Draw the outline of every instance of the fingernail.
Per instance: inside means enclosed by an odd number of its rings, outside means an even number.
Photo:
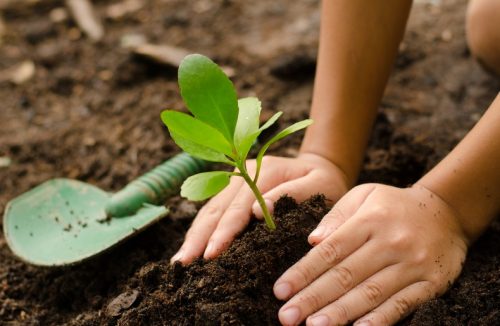
[[[210,241],[204,253],[204,258],[208,259],[212,257],[214,253],[215,249],[215,246],[213,241]]]
[[[372,323],[370,321],[364,320],[362,321],[357,322],[353,325],[358,326],[372,326]]]
[[[280,318],[281,322],[286,325],[295,325],[298,321],[300,316],[300,312],[298,308],[294,307],[291,307],[284,310],[284,311],[280,313]]]
[[[330,325],[330,320],[328,316],[324,315],[319,315],[313,317],[309,320],[311,325],[314,326],[326,326]]]
[[[180,249],[170,260],[171,263],[175,263],[173,262],[178,261],[182,259],[183,255],[184,254],[183,249]]]
[[[310,233],[309,237],[320,237],[324,234],[325,230],[325,227],[323,226],[318,226],[317,228]]]
[[[291,287],[289,283],[283,282],[284,283],[279,283],[274,286],[274,293],[277,298],[281,300],[285,300],[286,299],[290,296],[292,291]]]

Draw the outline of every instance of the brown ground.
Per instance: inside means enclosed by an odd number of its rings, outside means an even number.
[[[48,18],[51,10],[63,6],[63,0],[11,1],[0,0],[0,11],[6,30],[0,41],[0,163],[9,158],[11,164],[0,164],[0,212],[9,200],[47,179],[64,176],[90,182],[104,189],[115,190],[177,152],[159,118],[159,112],[166,107],[182,107],[175,78],[175,71],[131,56],[128,51],[120,47],[120,39],[126,34],[141,33],[151,42],[182,46],[192,51],[207,54],[219,63],[233,67],[236,73],[233,79],[241,96],[256,94],[262,99],[268,115],[276,110],[286,111],[283,125],[306,117],[310,98],[318,32],[318,2],[314,0],[286,1],[163,0],[147,1],[143,8],[118,20],[105,19],[106,35],[101,44],[94,44],[79,33],[73,22],[52,23]],[[497,93],[500,83],[482,71],[470,56],[465,44],[463,28],[465,0],[417,1],[392,77],[384,98],[361,180],[382,182],[404,186],[414,181],[448,152],[476,121]],[[0,234],[0,324],[83,324],[87,321],[102,321],[109,305],[118,295],[132,306],[119,312],[119,318],[147,305],[146,287],[136,281],[140,275],[164,275],[164,263],[178,247],[196,209],[191,205],[177,198],[172,200],[176,221],[166,220],[104,256],[82,265],[66,269],[42,269],[26,265],[12,256]],[[497,222],[472,248],[462,275],[448,294],[423,306],[405,322],[414,325],[499,324],[500,319],[500,227]],[[32,60],[36,66],[35,77],[20,86],[2,80],[7,69],[24,60]],[[273,149],[274,154],[295,155],[301,137],[294,137]],[[100,15],[104,16],[109,5],[120,1],[94,1]]]

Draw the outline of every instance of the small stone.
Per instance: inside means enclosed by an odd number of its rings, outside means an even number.
[[[92,137],[90,136],[86,136],[84,137],[82,142],[84,146],[91,147],[95,145],[96,144],[96,140]]]
[[[113,317],[119,316],[124,310],[126,310],[132,306],[136,300],[140,292],[136,290],[132,290],[123,293],[119,295],[109,303],[106,309],[106,315]]]
[[[98,73],[99,78],[104,81],[108,81],[112,79],[113,75],[112,71],[108,70],[103,70]]]
[[[51,10],[49,14],[50,20],[54,23],[62,23],[68,20],[68,13],[66,9],[61,7],[59,7]]]
[[[441,39],[445,42],[450,42],[452,40],[453,36],[452,32],[448,29],[444,30],[441,34]]]
[[[229,66],[221,66],[222,71],[230,78],[234,77],[236,74],[236,72],[234,68]]]
[[[34,76],[35,72],[35,66],[34,62],[30,60],[26,60],[16,66],[11,70],[10,74],[10,78],[9,78],[11,82],[17,85],[20,85],[25,83],[28,81]]]
[[[0,159],[0,168],[5,168],[10,166],[12,162],[11,158],[10,158],[6,156],[1,156]]]
[[[68,37],[71,41],[75,41],[80,39],[81,38],[81,34],[80,29],[72,27],[74,28],[69,29],[68,33]]]

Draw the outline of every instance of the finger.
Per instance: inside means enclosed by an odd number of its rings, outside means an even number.
[[[225,210],[210,238],[204,254],[204,259],[212,259],[218,255],[227,248],[239,232],[240,233],[248,224],[251,217],[251,206],[255,198],[254,194],[248,185],[244,184],[240,188],[234,198]],[[257,186],[261,192],[266,191],[270,185],[260,181]]]
[[[364,202],[369,195],[376,187],[374,184],[367,184],[355,187],[347,194],[338,201],[330,211],[326,214],[318,225],[315,230],[312,231],[308,238],[308,242],[312,245],[316,245],[335,231],[351,217],[355,214],[358,209]]]
[[[265,174],[261,175],[260,179],[264,182],[263,187],[268,188],[262,192],[264,192],[263,196],[268,210],[272,214],[274,208],[274,204],[281,196],[286,194],[300,202],[307,199],[312,195],[318,192],[316,187],[314,191],[308,190],[306,189],[311,189],[314,182],[310,179],[308,179],[308,170],[305,168],[281,169],[274,169],[271,171],[266,170]],[[263,214],[262,209],[257,201],[254,199],[252,206],[252,211],[257,218],[263,218]]]
[[[208,240],[215,229],[224,212],[233,200],[236,195],[243,184],[243,180],[240,178],[236,178],[232,177],[230,183],[227,188],[226,188],[214,197],[206,204],[201,208],[185,236],[184,242],[179,251],[171,258],[171,262],[178,261],[184,264],[188,264],[197,257],[201,256],[206,247]]]
[[[354,325],[359,326],[384,325],[390,325],[394,324],[412,312],[421,304],[437,296],[430,281],[422,281],[417,283],[412,284],[395,294],[377,308],[357,320]]]
[[[389,266],[362,282],[350,291],[332,303],[327,305],[314,314],[309,317],[306,322],[307,325],[331,325],[346,324],[353,320],[374,309],[393,295],[414,282],[416,278],[416,274],[408,270],[408,266],[403,264],[398,264]]]
[[[263,195],[265,202],[271,213],[275,203],[282,195],[287,195],[293,198],[299,202],[306,200],[311,196],[318,193],[318,182],[314,172],[290,181],[282,183]],[[252,207],[254,214],[259,217],[263,215],[262,210],[257,201],[255,201]]]
[[[326,271],[340,262],[359,248],[368,240],[370,234],[365,224],[349,223],[349,221],[317,246],[310,250],[308,254],[284,273],[276,282],[274,286],[274,293],[277,298],[283,300],[287,299],[307,286]]]
[[[393,259],[389,255],[384,252],[382,245],[374,241],[369,241],[359,249],[340,263],[327,271],[291,299],[280,309],[279,316],[280,320],[286,325],[294,325],[300,322],[310,315],[347,293],[357,285],[391,264]],[[377,259],[373,259],[376,254],[378,254]],[[365,263],[371,260],[370,264]]]

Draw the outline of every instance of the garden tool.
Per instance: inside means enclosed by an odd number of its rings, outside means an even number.
[[[169,210],[160,204],[167,198],[177,193],[184,180],[191,175],[207,170],[207,162],[183,153],[168,160],[130,183],[120,191],[113,194],[102,190],[97,187],[80,181],[60,178],[47,181],[12,200],[6,206],[3,221],[4,233],[7,243],[16,256],[29,263],[42,266],[57,266],[77,263],[96,255],[131,237],[167,215]]]

